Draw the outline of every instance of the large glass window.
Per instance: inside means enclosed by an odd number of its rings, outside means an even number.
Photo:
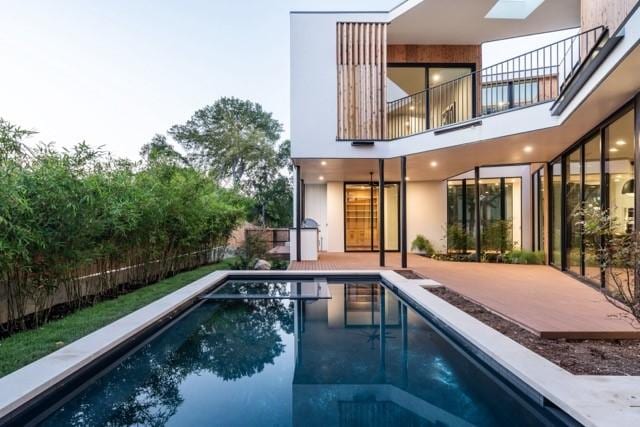
[[[516,107],[524,106],[539,102],[539,86],[541,83],[537,79],[532,81],[517,81],[490,82],[482,85],[482,110],[483,114],[489,114]],[[489,76],[484,77],[489,79]]]
[[[427,73],[424,66],[389,66],[387,73],[387,99],[390,103],[387,114],[388,126],[388,137],[397,138],[422,132],[427,131],[427,99],[425,91],[427,87]]]
[[[566,227],[566,235],[567,249],[566,254],[567,258],[566,263],[567,268],[577,274],[581,274],[581,248],[582,244],[581,233],[581,229],[578,224],[581,219],[577,216],[581,208],[581,147],[577,147],[566,159],[566,163],[567,177],[565,193],[566,207],[565,215]]]
[[[584,154],[585,158],[584,171],[584,205],[585,209],[598,209],[601,205],[601,161],[600,138],[599,134],[589,140],[584,146]],[[600,282],[600,261],[597,253],[591,245],[585,245],[584,254],[585,277],[595,282]]]
[[[473,207],[473,186],[466,180],[448,181],[447,208],[447,247],[450,252],[466,253],[471,249],[475,248],[475,242],[470,238],[469,231],[469,220],[473,215],[473,210],[469,216],[469,203]]]
[[[387,98],[389,102],[387,115],[389,137],[396,138],[422,132],[428,129],[462,121],[473,117],[473,101],[474,97],[472,68],[454,65],[433,67],[427,64],[407,66],[400,64],[388,66]]]
[[[511,250],[515,247],[519,247],[521,235],[521,178],[484,178],[479,181],[480,201],[480,208],[481,248],[484,253],[499,253]],[[475,180],[453,180],[448,182],[448,207],[447,244],[449,252],[464,253],[475,252]]]
[[[551,230],[551,256],[550,260],[552,264],[558,267],[561,267],[562,246],[562,239],[561,235],[562,231],[562,163],[558,161],[552,164],[552,178],[551,187],[552,193],[551,197],[552,205]]]
[[[454,123],[469,119],[473,117],[473,79],[471,75],[472,69],[468,67],[430,67],[428,73],[428,80],[430,89],[429,102],[430,128],[432,128]]]
[[[605,168],[608,185],[608,206],[610,214],[618,225],[614,232],[618,234],[630,233],[635,227],[634,220],[635,214],[634,209],[635,197],[634,162],[635,153],[634,148],[634,113],[632,109],[610,125],[605,130]],[[611,282],[606,283],[614,293],[618,289],[611,289]],[[606,278],[610,281],[610,274]]]
[[[466,207],[465,211],[466,213],[466,222],[467,226],[465,235],[468,243],[467,244],[469,251],[475,253],[476,251],[476,215],[475,217],[476,203],[475,180],[466,180],[466,189],[465,193]]]
[[[510,108],[509,95],[509,85],[505,84],[497,84],[499,85],[485,86],[482,87],[482,102],[483,114],[490,114]]]
[[[426,77],[425,68],[422,66],[413,67],[397,66],[389,66],[387,73],[388,78],[387,89],[387,101],[392,101],[412,95],[425,90],[426,88]]]
[[[519,106],[523,106],[538,102],[538,80],[534,81],[531,81],[515,83],[513,85],[513,105],[517,107]]]
[[[544,167],[537,170],[532,176],[533,198],[532,214],[533,230],[533,247],[534,251],[545,251],[545,233],[544,218],[546,217],[544,209],[545,209],[545,170]]]
[[[562,161],[558,160],[552,164],[551,207],[550,225],[551,229],[551,263],[559,267],[564,259],[564,268],[582,276],[592,282],[608,286],[612,292],[620,292],[620,285],[612,289],[611,274],[605,274],[606,283],[602,283],[603,274],[600,257],[595,246],[584,241],[580,221],[580,209],[607,209],[614,225],[612,232],[621,236],[635,230],[635,186],[634,111],[630,110],[606,126],[594,130],[594,134],[576,147],[562,156]],[[621,287],[629,289],[628,284],[624,283]],[[613,271],[608,273],[615,273],[616,266],[612,266]],[[630,279],[635,279],[632,273]]]
[[[482,179],[480,182],[480,207],[481,229],[481,243],[483,252],[503,252],[509,249],[507,246],[507,234],[511,234],[511,226],[507,222],[502,220],[503,212],[502,194],[501,189],[500,179]]]

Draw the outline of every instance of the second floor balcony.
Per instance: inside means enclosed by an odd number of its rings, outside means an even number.
[[[557,101],[607,41],[608,32],[602,25],[515,57],[480,69],[475,69],[474,64],[459,63],[428,65],[411,63],[395,64],[388,60],[380,48],[344,50],[353,56],[338,57],[339,64],[338,119],[338,140],[392,140],[456,125],[472,124],[483,117],[546,102]],[[345,29],[343,34],[347,48],[355,41],[362,46],[377,40],[376,27],[372,26],[369,34],[363,31],[361,40],[354,39]]]

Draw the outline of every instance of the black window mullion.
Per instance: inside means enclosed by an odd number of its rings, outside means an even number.
[[[374,228],[373,211],[374,211],[373,204],[373,184],[371,183],[369,184],[370,190],[370,201],[369,199],[370,204],[369,208],[370,212],[370,250],[373,251],[374,240],[373,233]]]
[[[565,271],[567,267],[566,257],[567,253],[567,238],[566,234],[567,230],[566,223],[566,215],[567,209],[566,202],[567,196],[566,192],[567,174],[566,162],[567,156],[563,155],[560,162],[561,174],[561,196],[560,200],[561,204],[560,225],[560,262],[561,270]]]
[[[586,143],[583,143],[580,147],[580,169],[581,173],[580,180],[580,208],[583,209],[585,205],[585,168],[586,164],[585,159],[585,148]],[[582,225],[580,231],[580,274],[585,277],[585,251],[583,227]],[[584,220],[584,215],[581,215],[581,220]]]
[[[606,169],[606,163],[605,158],[606,154],[606,128],[602,127],[600,130],[600,206],[601,212],[606,212],[608,209],[608,194],[609,178]],[[601,288],[605,288],[606,286],[605,270],[601,267],[600,272],[600,284]],[[604,243],[604,236],[601,236],[600,241],[600,246],[603,247]],[[602,266],[602,254],[600,254],[600,265]]]

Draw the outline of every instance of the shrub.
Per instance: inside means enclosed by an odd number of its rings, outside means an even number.
[[[577,211],[575,215],[577,228],[583,231],[584,244],[588,252],[595,253],[601,269],[604,273],[607,286],[603,290],[605,297],[617,307],[621,302],[626,308],[635,324],[640,323],[640,288],[638,278],[639,274],[640,246],[640,234],[637,230],[629,232],[616,216],[610,214],[609,210],[601,210],[597,207],[587,207]]]
[[[472,236],[464,229],[458,224],[450,224],[447,228],[446,238],[448,250],[452,251],[461,252],[466,252],[469,248],[473,248],[474,246],[473,236]]]
[[[433,259],[444,261],[463,262],[476,262],[475,254],[471,253],[438,253],[433,256]]]
[[[171,162],[137,163],[113,159],[106,153],[81,144],[70,150],[57,151],[52,145],[40,145],[31,149],[26,148],[21,139],[30,134],[0,119],[0,273],[0,295],[6,295],[5,305],[8,313],[8,329],[13,330],[39,325],[46,322],[55,297],[64,294],[72,309],[93,301],[100,296],[122,292],[128,286],[143,286],[177,273],[210,262],[211,247],[225,245],[231,233],[246,215],[248,201],[236,193],[220,187],[206,175],[190,167]],[[81,276],[91,276],[91,288],[87,283]],[[31,312],[30,326],[24,319]]]
[[[232,269],[237,270],[251,270],[259,259],[263,259],[266,257],[267,249],[267,244],[260,234],[254,233],[247,233],[244,241],[236,251],[237,260],[232,265]]]
[[[423,235],[419,234],[413,241],[411,246],[411,250],[416,250],[424,254],[429,257],[433,256],[435,253],[433,246],[429,240]]]
[[[539,265],[544,264],[545,261],[544,252],[536,251],[518,250],[514,250],[503,255],[502,259],[504,263],[517,264]]]
[[[510,220],[491,220],[489,221],[484,221],[482,225],[481,243],[483,251],[495,251],[503,253],[513,250],[513,242],[511,236],[512,224]]]
[[[271,263],[271,270],[287,270],[290,263],[286,260],[276,259],[274,259],[270,261]]]

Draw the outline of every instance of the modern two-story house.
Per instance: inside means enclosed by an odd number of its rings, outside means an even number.
[[[546,262],[598,286],[603,284],[596,254],[589,253],[575,224],[575,211],[586,204],[608,209],[619,218],[620,234],[635,228],[640,210],[634,184],[638,174],[640,150],[640,13],[637,0],[408,0],[389,11],[291,12],[291,154],[296,170],[291,259],[301,260],[316,256],[305,248],[301,220],[312,217],[319,225],[318,250],[330,252],[379,252],[382,266],[388,251],[399,251],[405,268],[414,237],[424,235],[439,252],[467,253],[478,257],[514,248],[545,252]],[[510,57],[489,63],[482,53],[485,42],[557,31],[575,29],[565,38],[543,45],[527,45]]]

